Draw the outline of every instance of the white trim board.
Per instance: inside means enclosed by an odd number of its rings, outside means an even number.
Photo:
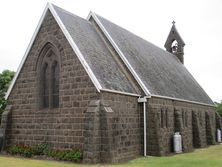
[[[88,14],[87,20],[89,20],[91,16],[93,18],[103,32],[108,40],[112,45],[116,51],[119,55],[122,60],[125,64],[133,76],[140,86],[147,96],[150,96],[151,95],[149,91],[146,87],[145,85],[135,71],[122,52],[112,38],[108,32],[102,24],[94,12],[90,11],[89,16]]]
[[[124,92],[115,90],[105,89],[101,89],[101,91],[106,92],[108,92],[118,94],[126,95],[131,96],[139,97],[142,95],[132,93]]]
[[[65,36],[75,53],[79,59],[84,68],[92,81],[98,92],[100,92],[101,87],[102,88],[99,82],[95,76],[91,69],[85,60],[82,54],[74,41],[70,35],[62,22],[56,12],[52,4],[48,3],[47,4],[41,17],[36,28],[34,33],[28,46],[20,64],[14,77],[6,93],[5,98],[7,100],[12,90],[23,66],[26,60],[31,48],[38,33],[45,17],[48,10],[51,12],[54,18]]]
[[[153,97],[165,99],[170,100],[174,100],[180,102],[184,102],[194,104],[202,105],[204,106],[215,107],[215,105],[208,104],[194,101],[187,100],[183,99],[175,98],[167,96],[156,95],[152,94],[151,96],[145,96],[146,99],[149,99]],[[101,89],[101,92],[108,92],[112,93],[125,95],[139,97],[137,98],[142,97],[142,95],[130,93],[120,91],[107,89]]]
[[[49,2],[49,8],[51,12],[58,24],[65,36],[69,42],[74,51],[79,59],[84,68],[92,81],[98,92],[100,92],[100,90],[102,87],[96,77],[92,71],[90,67],[83,56],[78,47],[71,36],[66,28],[57,14],[53,6]]]
[[[208,104],[199,102],[193,101],[182,99],[165,96],[157,95],[151,95],[151,97],[161,98],[170,100],[174,100],[177,101],[190,103],[195,104],[207,106],[213,107],[217,107],[214,105]]]

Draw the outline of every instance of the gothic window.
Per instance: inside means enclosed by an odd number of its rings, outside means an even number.
[[[43,96],[42,98],[43,108],[45,108],[49,107],[49,74],[50,76],[49,71],[48,65],[46,62],[43,67],[42,82]]]
[[[40,80],[39,85],[40,91],[39,89],[40,94],[39,99],[40,108],[42,109],[47,108],[58,108],[59,106],[59,69],[60,71],[58,60],[57,53],[56,55],[55,48],[50,44],[46,44],[46,45],[43,49],[40,55],[40,58],[38,66],[40,73],[40,77],[39,75]]]
[[[52,102],[53,107],[60,107],[58,106],[59,104],[59,69],[58,64],[55,60],[52,66]]]

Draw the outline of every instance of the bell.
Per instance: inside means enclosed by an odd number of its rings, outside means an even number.
[[[172,53],[176,53],[177,51],[177,46],[175,44],[172,48]]]

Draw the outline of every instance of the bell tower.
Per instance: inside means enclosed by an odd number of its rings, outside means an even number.
[[[168,52],[172,53],[172,54],[176,55],[183,65],[184,63],[184,56],[183,58],[184,52],[184,48],[185,44],[183,40],[177,30],[175,25],[175,21],[173,21],[172,24],[173,24],[171,28],[170,32],[168,36],[164,46]]]

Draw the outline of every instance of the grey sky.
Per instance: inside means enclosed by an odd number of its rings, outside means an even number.
[[[186,44],[185,49],[185,65],[191,73],[214,101],[222,101],[222,45],[221,41],[222,37],[222,0],[186,0],[182,1],[178,0],[114,0],[107,1],[101,0],[52,0],[51,2],[81,17],[86,18],[90,10],[91,10],[104,17],[121,26],[138,35],[152,43],[162,48],[164,44],[171,27],[171,21],[176,20],[176,26],[179,32]],[[0,41],[0,71],[7,69],[16,70],[23,56],[33,34],[47,2],[46,0],[30,0],[8,1],[0,0],[0,18],[1,22]]]

